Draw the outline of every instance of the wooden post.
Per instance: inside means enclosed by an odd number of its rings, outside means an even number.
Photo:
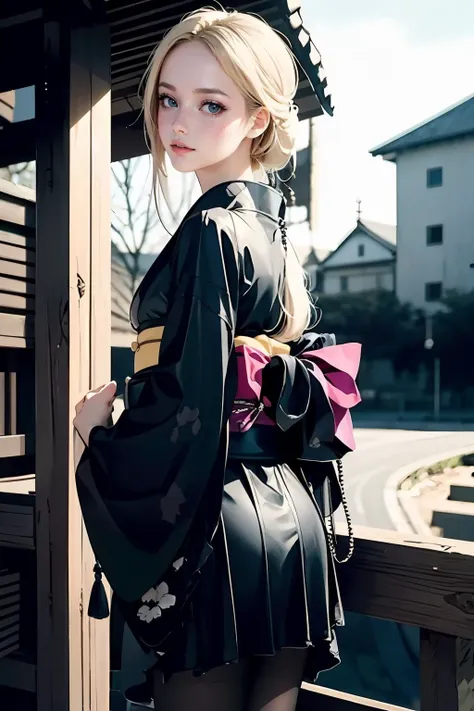
[[[110,379],[110,49],[108,27],[100,22],[91,9],[99,4],[68,0],[67,8],[52,0],[45,9],[44,36],[44,74],[36,86],[37,155],[37,259],[36,282],[36,394],[37,398],[36,451],[38,617],[37,711],[107,711],[109,695],[108,622],[88,620],[87,607],[92,580],[92,557],[78,507],[74,478],[73,417],[75,404],[87,390]]]
[[[474,707],[474,641],[421,629],[420,634],[420,673],[421,711],[471,711]]]

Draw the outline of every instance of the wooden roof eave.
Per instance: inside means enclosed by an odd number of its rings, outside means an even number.
[[[126,0],[105,0],[105,14],[111,34],[112,126],[112,160],[118,160],[148,153],[144,138],[138,93],[138,87],[152,49],[166,30],[184,14],[200,6],[199,0],[177,0],[166,2],[147,0],[137,3]],[[309,33],[304,26],[300,0],[234,0],[236,9],[258,13],[277,30],[283,33],[291,43],[299,68],[299,83],[295,101],[299,108],[299,116],[301,120],[320,115],[325,111],[332,116],[333,110],[320,55]],[[43,2],[39,0],[4,0],[0,14],[0,66],[9,68],[0,77],[0,92],[35,84],[39,81],[38,71],[42,61],[34,61],[34,57],[42,57]],[[35,119],[4,126],[0,132],[0,167],[19,162],[34,160],[36,139]],[[10,62],[14,47],[29,46],[29,54],[19,54],[18,61]]]

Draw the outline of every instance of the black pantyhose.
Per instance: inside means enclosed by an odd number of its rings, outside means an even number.
[[[194,677],[191,672],[176,673],[166,684],[161,683],[161,677],[157,674],[155,680],[155,711],[294,711],[302,678],[307,650],[285,649],[272,656],[255,658],[219,667],[200,677]]]

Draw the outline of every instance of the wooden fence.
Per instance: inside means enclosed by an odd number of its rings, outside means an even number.
[[[36,563],[34,454],[35,408],[34,292],[35,286],[35,206],[32,192],[1,181],[0,189],[0,693],[13,688],[33,699],[36,688],[37,623],[36,616]],[[420,627],[421,711],[474,711],[474,548],[472,544],[433,538],[429,540],[373,529],[358,529],[355,555],[351,562],[340,569],[341,587],[346,610]],[[305,684],[298,705],[299,711],[359,711],[372,709],[396,711],[393,706]],[[25,702],[21,709],[35,708]],[[342,534],[341,546],[347,542]]]

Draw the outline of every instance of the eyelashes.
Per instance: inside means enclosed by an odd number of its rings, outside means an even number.
[[[205,106],[210,106],[217,107],[219,111],[211,111],[205,112],[212,116],[216,117],[220,115],[227,110],[223,105],[216,101],[211,100],[207,100],[202,102],[200,106],[200,110]],[[174,98],[167,94],[159,94],[158,98],[160,106],[166,109],[173,108],[177,108],[177,103]],[[176,106],[170,106],[166,104],[166,100],[173,102]]]
[[[200,109],[201,108],[206,105],[209,106],[214,106],[218,107],[219,111],[217,112],[208,112],[213,116],[218,116],[222,113],[227,110],[223,105],[215,101],[206,101],[201,105]]]
[[[165,100],[170,99],[168,100],[173,101],[175,100],[171,97],[165,94],[159,94],[158,98],[160,106],[162,106],[165,108],[170,108],[164,104]]]

